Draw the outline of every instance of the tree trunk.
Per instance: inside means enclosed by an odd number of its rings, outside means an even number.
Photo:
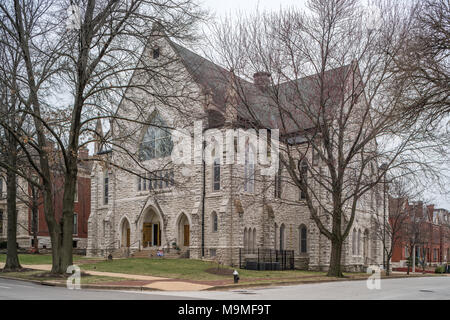
[[[19,261],[17,247],[17,222],[16,195],[17,189],[16,174],[10,170],[7,170],[7,214],[8,218],[7,227],[7,255],[4,270],[13,271],[18,270],[22,268]],[[15,166],[16,164],[16,157],[15,152],[10,152],[9,158],[10,160],[10,165]]]
[[[32,217],[33,224],[32,228],[34,248],[34,254],[39,253],[38,238],[38,210],[37,206],[35,202],[35,198],[33,198]]]
[[[391,257],[392,256],[388,255],[386,257],[386,276],[389,276],[390,274],[390,261]]]
[[[65,272],[69,266],[73,265],[73,248],[74,208],[74,198],[76,185],[77,175],[77,158],[71,160],[73,161],[71,167],[65,175],[64,190],[63,200],[62,215],[61,227],[63,232],[61,242],[61,269]]]
[[[331,256],[330,261],[329,270],[327,274],[327,276],[334,277],[343,277],[341,262],[342,248],[343,243],[339,240],[332,240]]]

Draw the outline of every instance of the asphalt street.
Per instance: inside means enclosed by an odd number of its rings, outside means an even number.
[[[169,300],[190,299],[184,296],[178,297],[175,295],[169,297],[165,295],[160,295],[156,292],[149,295],[143,294],[141,292],[106,290],[92,290],[90,289],[72,290],[62,287],[58,287],[48,286],[26,282],[0,278],[0,300],[164,300],[171,299]],[[200,298],[191,298],[195,300]]]
[[[243,289],[228,291],[201,291],[179,292],[145,292],[94,290],[71,290],[59,287],[53,287],[7,279],[0,279],[0,300],[32,299],[43,300],[145,300],[213,299],[228,300],[272,300],[276,299],[283,300],[306,300],[353,299],[374,300],[417,299],[421,300],[426,299],[450,300],[450,276],[445,277],[432,277],[382,280],[380,289],[368,289],[365,281],[348,281],[273,287],[253,289]]]

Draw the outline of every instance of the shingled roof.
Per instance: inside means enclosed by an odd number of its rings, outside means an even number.
[[[298,103],[301,98],[303,104],[309,104],[316,107],[319,113],[316,91],[317,81],[317,75],[308,76],[293,81],[285,82],[275,86],[269,86],[265,91],[253,83],[234,75],[235,74],[169,39],[170,44],[192,77],[201,87],[205,92],[211,95],[213,107],[207,110],[210,127],[221,127],[225,122],[225,113],[229,95],[229,88],[234,80],[234,90],[238,91],[239,102],[236,108],[238,117],[240,121],[254,124],[259,127],[272,128],[280,128],[281,134],[288,134],[313,127],[313,122],[298,107]],[[329,83],[342,83],[342,79],[348,76],[350,65],[326,71],[326,78],[330,79]],[[330,98],[327,104],[336,104],[341,96],[339,88],[333,85],[328,89]],[[277,103],[274,99],[273,91],[278,92],[277,96],[281,98]],[[286,115],[281,120],[280,111]]]

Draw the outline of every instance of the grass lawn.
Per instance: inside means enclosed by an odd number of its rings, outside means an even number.
[[[21,264],[28,265],[51,264],[52,264],[52,256],[49,254],[19,254],[19,261]],[[93,258],[87,258],[84,256],[74,255],[73,258],[74,262],[76,262],[82,260],[88,260]],[[0,262],[1,262],[5,263],[6,259],[6,254],[0,254]]]
[[[188,259],[157,259],[133,258],[131,259],[118,259],[111,261],[104,261],[93,264],[84,264],[80,265],[82,270],[90,270],[131,274],[158,276],[172,278],[191,280],[221,280],[232,279],[232,275],[225,275],[211,274],[205,270],[212,268],[217,268],[217,264],[212,262]],[[279,271],[258,271],[238,269],[241,280],[248,279],[268,279],[287,278],[292,279],[306,277],[325,276],[324,272],[301,271],[297,270]],[[220,268],[224,268],[232,270],[234,268],[221,266]]]

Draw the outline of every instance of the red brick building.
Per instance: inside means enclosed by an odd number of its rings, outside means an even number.
[[[445,209],[435,209],[433,204],[426,206],[421,202],[410,202],[406,199],[390,199],[389,206],[390,216],[397,214],[393,212],[394,208],[401,208],[403,214],[408,215],[402,222],[402,226],[395,235],[398,239],[393,250],[392,263],[394,267],[401,267],[406,266],[406,262],[414,247],[416,253],[417,261],[424,261],[427,265],[432,266],[439,265],[450,261],[450,212]],[[397,204],[401,202],[400,206]]]
[[[74,230],[73,234],[74,248],[86,248],[87,244],[88,220],[90,214],[91,198],[91,180],[90,176],[91,168],[91,164],[87,161],[80,161],[78,168],[78,174],[74,206]],[[42,198],[43,197],[39,197],[38,204],[37,233],[39,248],[50,248],[51,246],[47,223],[46,223]],[[53,204],[55,209],[55,214],[58,220],[62,217],[62,207],[64,187],[64,180],[62,175],[55,174],[53,178],[54,190],[54,200]],[[28,219],[30,242],[30,246],[33,247],[34,243],[33,221],[33,215],[30,207],[28,210]],[[88,159],[88,150],[80,150],[80,159]],[[31,198],[31,190],[29,187],[30,196]]]

